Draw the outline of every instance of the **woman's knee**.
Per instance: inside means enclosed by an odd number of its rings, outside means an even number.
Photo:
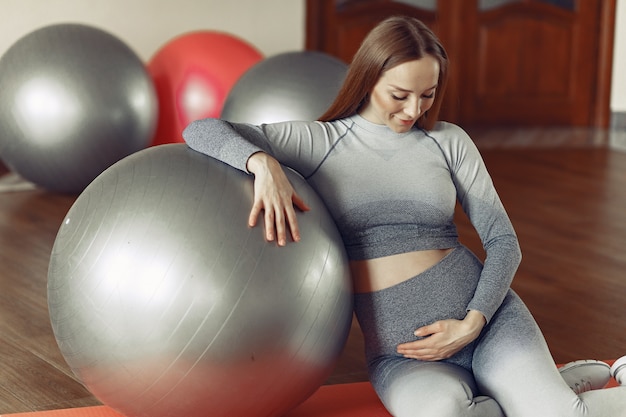
[[[416,392],[410,384],[405,385],[397,387],[389,397],[387,407],[392,414],[396,417],[415,417],[419,416],[428,417],[456,417],[466,415],[466,411],[471,405],[471,395],[465,394],[466,386],[453,388],[446,386],[433,387],[435,390]]]
[[[433,389],[418,395],[408,386],[399,389],[389,398],[390,402],[387,406],[388,410],[396,417],[503,417],[500,407],[494,400],[488,397],[474,397],[468,386],[461,381],[457,381],[457,387],[433,385]]]
[[[476,386],[470,373],[460,367],[438,362],[426,364],[421,364],[413,367],[409,365],[398,371],[379,394],[387,409],[396,417],[479,417],[499,417],[503,416],[499,406],[493,399],[486,397],[476,397]]]

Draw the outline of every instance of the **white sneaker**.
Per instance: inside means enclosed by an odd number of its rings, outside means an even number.
[[[581,360],[570,362],[559,369],[560,374],[568,385],[577,395],[587,391],[604,388],[610,380],[611,376],[611,367],[605,362],[594,360]],[[626,372],[622,372],[624,373],[626,377]]]
[[[623,356],[615,361],[610,369],[610,373],[616,380],[620,385],[626,385],[626,356]]]

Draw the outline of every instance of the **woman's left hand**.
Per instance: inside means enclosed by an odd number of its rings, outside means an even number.
[[[479,311],[471,310],[464,320],[459,320],[451,319],[438,321],[429,325],[421,327],[414,332],[415,336],[423,338],[419,340],[398,345],[397,349],[398,353],[408,358],[416,359],[426,361],[437,361],[449,358],[458,352],[477,338],[486,322],[484,317]]]

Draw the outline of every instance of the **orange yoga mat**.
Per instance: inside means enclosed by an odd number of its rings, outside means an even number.
[[[391,417],[391,415],[386,411],[369,382],[352,383],[322,386],[308,399],[295,409],[283,417]],[[124,417],[124,416],[105,406],[89,407],[59,410],[0,415],[0,417]],[[616,381],[612,379],[608,386],[617,386]]]
[[[314,394],[298,407],[287,414],[283,417],[391,417],[379,400],[369,382],[354,383],[322,386]],[[0,415],[2,417],[125,417],[110,408],[105,406],[88,407],[58,410],[20,413],[7,415]]]
[[[372,386],[369,382],[362,382],[360,383],[355,383],[335,385],[328,385],[320,387],[313,395],[298,407],[290,412],[284,417],[391,417],[378,398]]]

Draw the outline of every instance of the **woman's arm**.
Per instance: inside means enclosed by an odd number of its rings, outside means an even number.
[[[182,135],[188,146],[194,150],[226,163],[242,171],[247,172],[246,165],[250,156],[260,151],[269,152],[269,146],[268,141],[260,127],[246,124],[235,124],[219,119],[202,119],[190,123],[184,130]]]
[[[301,239],[294,207],[303,211],[308,211],[309,207],[295,191],[286,176],[278,160],[269,154],[270,144],[262,129],[256,126],[244,124],[234,124],[218,119],[202,119],[191,123],[183,132],[183,137],[190,148],[226,163],[240,170],[254,175],[254,203],[247,223],[252,227],[256,225],[260,214],[264,211],[264,220],[265,236],[268,241],[277,241],[280,246],[285,245],[287,241],[287,228],[291,231],[292,239],[297,242]]]
[[[481,155],[470,137],[460,128],[454,125],[448,124],[449,135],[443,150],[447,152],[452,178],[456,187],[458,200],[480,238],[486,255],[482,272],[474,295],[467,308],[468,311],[475,310],[480,311],[488,323],[501,304],[508,291],[521,260],[521,252],[516,233],[496,190]]]

